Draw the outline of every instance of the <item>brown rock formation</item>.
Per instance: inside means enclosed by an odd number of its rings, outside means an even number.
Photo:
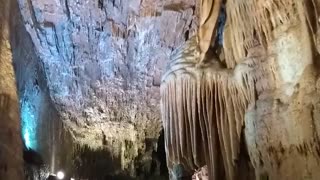
[[[174,165],[181,164],[188,173],[205,165],[209,167],[209,177],[212,179],[218,179],[225,176],[229,179],[235,179],[237,170],[234,165],[235,161],[239,159],[238,156],[240,149],[240,140],[245,111],[249,103],[253,98],[253,81],[244,71],[247,69],[239,68],[234,72],[226,70],[216,59],[209,59],[208,55],[203,64],[197,64],[200,53],[197,47],[197,43],[196,38],[192,38],[184,47],[171,57],[171,61],[167,70],[163,77],[163,81],[161,87],[163,119],[165,132],[168,165],[169,169],[174,169]]]
[[[316,87],[318,75],[317,64],[318,52],[315,51],[318,46],[317,36],[319,3],[315,1],[301,1],[283,0],[279,1],[235,0],[226,1],[227,21],[224,32],[223,55],[220,61],[225,65],[224,70],[211,65],[214,62],[210,59],[205,60],[202,65],[198,60],[200,56],[196,48],[190,47],[196,45],[186,44],[186,49],[181,49],[178,58],[174,56],[168,66],[167,72],[163,77],[162,92],[163,114],[166,136],[166,142],[169,167],[173,172],[177,164],[181,165],[189,172],[204,165],[204,158],[208,169],[210,179],[240,179],[232,169],[242,168],[238,162],[242,156],[239,150],[241,133],[245,134],[246,144],[255,173],[257,179],[317,179],[319,175],[319,153],[317,109],[318,100]],[[236,83],[250,88],[244,89],[245,93],[238,93],[235,87]],[[248,104],[235,102],[240,100],[246,94]],[[225,71],[233,72],[235,78],[229,83],[231,77]],[[245,118],[245,131],[241,132],[243,118]],[[210,77],[205,76],[207,72],[218,75]],[[216,76],[225,77],[222,84]],[[215,156],[222,158],[222,160],[211,158]],[[213,89],[215,96],[209,94]],[[215,112],[219,112],[214,116],[209,116]],[[241,128],[232,128],[239,124]],[[211,126],[210,123],[219,125]]]
[[[19,109],[15,77],[12,62],[12,58],[11,47],[9,42],[10,36],[9,28],[10,24],[9,18],[10,14],[10,10],[13,3],[8,2],[4,0],[0,0],[0,7],[0,179],[6,179],[23,180],[23,169],[22,146],[20,128]]]
[[[161,75],[172,51],[196,34],[197,24],[196,9],[206,10],[204,16],[200,16],[199,31],[200,44],[188,44],[173,54],[162,85],[163,120],[165,127],[168,166],[173,174],[180,177],[186,175],[190,176],[198,169],[203,168],[193,178],[230,179],[254,179],[251,175],[253,170],[257,179],[287,180],[298,179],[319,179],[320,92],[319,67],[319,22],[320,4],[319,0],[233,0],[223,1],[217,0],[203,1],[200,6],[193,0],[106,0],[88,1],[66,0],[0,0],[0,179],[23,179],[18,101],[20,102],[22,131],[26,145],[40,153],[52,172],[62,169],[68,173],[79,177],[92,179],[133,178],[149,179],[159,169],[161,158],[156,155],[159,133],[161,129],[160,112],[160,91]],[[227,21],[223,31],[222,53],[217,51],[211,54],[210,42],[221,38],[218,25],[220,6],[226,7]],[[208,168],[208,175],[205,169],[206,164]]]
[[[314,17],[314,12],[306,9],[308,2],[282,0],[284,1],[272,1],[268,3],[255,1],[250,2],[232,1],[226,7],[229,12],[230,22],[227,26],[230,32],[224,37],[233,45],[227,44],[232,48],[225,52],[226,55],[231,55],[230,59],[236,59],[233,64],[230,60],[229,67],[247,58],[266,59],[260,63],[255,63],[252,68],[256,69],[251,76],[255,76],[255,82],[257,94],[255,104],[246,111],[245,135],[251,160],[256,170],[256,174],[258,178],[281,179],[318,179],[319,175],[319,156],[318,152],[319,146],[316,125],[318,120],[313,115],[317,111],[318,97],[316,90],[317,68],[317,53],[313,50],[314,44],[312,40],[313,35],[310,31],[311,25],[315,25],[318,21],[309,21],[308,16]],[[240,9],[241,16],[233,13]]]

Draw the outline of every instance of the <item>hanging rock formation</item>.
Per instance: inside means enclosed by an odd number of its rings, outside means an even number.
[[[133,0],[129,1],[113,0],[82,1],[76,0],[0,0],[0,179],[23,179],[22,158],[22,136],[25,146],[39,153],[52,172],[62,169],[76,177],[93,179],[122,177],[127,179],[134,178],[149,179],[159,168],[160,158],[156,155],[159,133],[162,127],[160,117],[162,113],[165,143],[167,154],[167,163],[173,178],[189,176],[217,179],[236,179],[246,172],[254,171],[256,179],[286,180],[299,179],[319,179],[320,97],[319,63],[320,43],[320,0],[212,0],[208,1],[182,0]],[[226,26],[219,25],[221,7],[226,11]],[[247,161],[254,167],[243,170],[242,161]],[[19,110],[18,102],[20,102],[22,134],[20,136]],[[216,42],[223,39],[223,45],[216,49]],[[160,109],[160,83],[161,87],[161,114]],[[198,17],[198,10],[205,12]],[[247,151],[249,157],[244,157]]]
[[[162,105],[162,117],[165,128],[168,167],[173,171],[176,164],[181,164],[189,173],[207,164],[210,179],[236,179],[240,177],[235,175],[236,169],[241,167],[236,163],[239,158],[239,148],[241,141],[245,142],[257,179],[317,179],[319,175],[319,143],[318,139],[319,129],[319,108],[318,73],[318,52],[319,2],[315,1],[284,0],[278,1],[238,0],[227,0],[226,5],[227,19],[224,31],[223,53],[216,60],[215,66],[211,65],[214,61],[204,58],[203,64],[199,60],[200,54],[196,48],[201,40],[195,44],[187,43],[184,49],[178,49],[178,55],[173,55],[164,75],[161,87]],[[223,65],[223,70],[217,68],[219,60]],[[214,134],[203,133],[208,130]],[[240,139],[242,132],[245,138]],[[216,166],[220,162],[225,164]],[[243,124],[245,129],[241,132]],[[225,77],[220,79],[216,77]]]
[[[245,132],[249,153],[258,178],[281,179],[317,179],[319,175],[317,169],[319,169],[318,138],[318,120],[315,116],[318,110],[319,99],[314,97],[319,96],[316,87],[318,72],[317,67],[318,53],[314,51],[315,44],[312,40],[313,35],[311,29],[318,23],[316,13],[308,7],[317,9],[315,1],[294,1],[284,0],[267,2],[253,1],[228,1],[226,8],[229,19],[226,26],[225,37],[225,52],[227,65],[231,67],[249,57],[256,57],[253,59],[266,59],[260,63],[255,62],[253,68],[256,69],[254,73],[257,95],[255,105],[248,109],[246,113],[246,127]]]
[[[244,117],[246,108],[253,99],[254,95],[254,87],[253,79],[247,74],[251,68],[241,65],[233,72],[223,67],[219,61],[213,57],[207,56],[201,64],[197,61],[200,57],[200,53],[196,37],[194,37],[184,46],[173,54],[167,70],[163,77],[161,88],[162,106],[162,115],[164,125],[168,167],[172,170],[175,165],[182,164],[184,169],[188,172],[202,167],[207,164],[209,171],[209,177],[212,179],[219,179],[225,177],[228,179],[236,179],[236,162],[239,158],[240,140]]]

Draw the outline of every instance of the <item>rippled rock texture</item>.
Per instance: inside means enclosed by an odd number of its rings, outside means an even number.
[[[152,174],[159,171],[162,159],[157,156],[157,146],[161,128],[159,101],[160,76],[172,50],[181,44],[193,34],[197,25],[195,0],[182,1],[140,0],[123,1],[119,0],[83,0],[18,0],[20,14],[14,14],[16,18],[12,26],[12,34],[13,58],[18,84],[21,105],[22,129],[24,140],[27,146],[40,152],[53,171],[62,168],[71,173],[82,177],[99,178],[119,175],[133,177]]]

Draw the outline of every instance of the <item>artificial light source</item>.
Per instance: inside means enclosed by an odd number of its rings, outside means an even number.
[[[29,133],[27,129],[26,131],[23,136],[24,136],[25,144],[27,148],[31,148],[30,134]]]
[[[57,172],[57,178],[61,180],[63,179],[65,175],[64,174],[62,171],[58,171],[60,172]]]

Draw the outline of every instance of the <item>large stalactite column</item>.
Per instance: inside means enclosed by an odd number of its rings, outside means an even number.
[[[216,42],[217,34],[217,22],[219,15],[222,1],[218,0],[201,0],[200,26],[198,35],[190,39],[185,45],[178,49],[172,54],[171,59],[162,78],[161,91],[161,104],[162,116],[165,133],[165,142],[168,167],[171,173],[171,179],[178,179],[189,175],[202,166],[207,165],[210,180],[226,179],[230,180],[237,179],[238,169],[238,165],[242,127],[246,108],[253,99],[253,80],[246,74],[251,68],[245,64],[240,64],[232,69],[228,69],[223,65],[210,48],[211,42]]]
[[[0,0],[0,179],[17,180],[23,179],[23,170],[22,147],[22,142],[20,132],[20,123],[18,99],[17,95],[14,71],[12,64],[12,55],[9,40],[9,21],[11,5],[13,2],[6,0]]]
[[[319,82],[318,78],[319,70],[315,67],[318,62],[319,55],[313,45],[319,46],[317,30],[319,26],[319,1],[281,0],[260,1],[256,0],[228,0],[226,4],[227,16],[227,23],[224,32],[224,42],[223,46],[225,57],[226,68],[234,72],[234,76],[212,64],[211,59],[203,58],[206,50],[201,44],[201,26],[200,30],[200,53],[186,45],[187,48],[174,55],[163,78],[161,90],[162,94],[162,114],[165,127],[167,155],[169,168],[174,170],[176,164],[192,169],[207,163],[210,179],[235,179],[237,153],[241,131],[233,128],[242,125],[243,116],[245,116],[245,135],[250,158],[255,169],[257,179],[285,180],[298,179],[319,179],[320,157],[319,139],[320,125],[319,121],[320,113]],[[238,72],[240,64],[246,65],[248,69]],[[200,54],[200,65],[197,58]],[[205,38],[207,43],[210,38]]]
[[[250,74],[255,80],[256,98],[255,105],[246,112],[245,133],[249,154],[258,179],[285,180],[319,179],[320,174],[319,169],[319,142],[318,138],[319,130],[319,94],[316,90],[316,77],[319,72],[314,63],[318,61],[313,51],[312,30],[314,23],[315,11],[306,9],[309,5],[314,6],[316,1],[282,0],[259,1],[255,0],[229,0],[226,6],[228,19],[224,39],[224,49],[228,66],[232,68],[237,64],[247,59],[253,59],[251,64],[254,71]]]

